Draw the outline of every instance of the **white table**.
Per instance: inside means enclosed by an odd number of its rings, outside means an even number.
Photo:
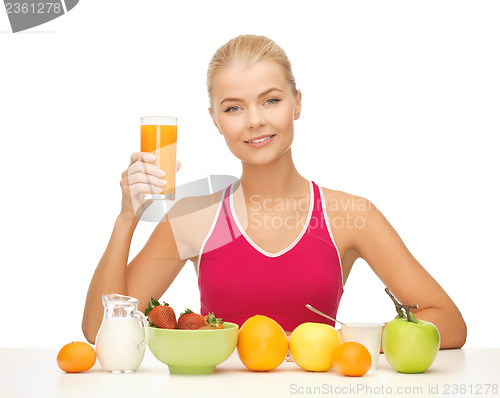
[[[445,397],[468,396],[500,398],[500,348],[482,349],[441,350],[433,364],[424,374],[401,374],[393,370],[381,354],[378,369],[358,378],[343,376],[332,369],[327,372],[315,373],[302,370],[295,363],[285,362],[276,369],[269,372],[251,372],[241,364],[236,352],[225,362],[217,366],[215,373],[208,375],[170,375],[167,366],[156,360],[148,350],[140,368],[133,374],[116,374],[104,373],[98,362],[89,372],[75,374],[65,374],[56,365],[57,349],[0,348],[0,398],[65,398],[80,397],[84,398],[103,397],[138,398],[161,397],[257,397],[381,397],[385,396],[400,397]]]

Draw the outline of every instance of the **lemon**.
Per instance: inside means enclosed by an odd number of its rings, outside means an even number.
[[[334,350],[343,343],[339,332],[330,325],[320,323],[306,322],[294,329],[289,340],[289,351],[295,363],[302,368],[309,371],[327,371],[333,367],[332,355]]]

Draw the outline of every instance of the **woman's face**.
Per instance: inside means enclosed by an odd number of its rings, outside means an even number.
[[[293,141],[294,129],[294,121],[300,116],[301,104],[301,96],[299,91],[295,96],[280,64],[273,61],[261,61],[252,65],[236,64],[225,67],[216,74],[213,89],[211,115],[219,131],[224,137],[231,152],[243,162],[254,164],[268,164],[288,151]]]

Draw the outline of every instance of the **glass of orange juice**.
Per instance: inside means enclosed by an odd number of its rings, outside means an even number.
[[[141,152],[148,152],[157,156],[151,163],[162,169],[166,174],[163,178],[167,183],[163,187],[161,192],[156,194],[149,193],[145,193],[145,199],[150,199],[161,200],[168,199],[175,200],[175,194],[176,157],[177,135],[177,117],[155,116],[141,117]]]

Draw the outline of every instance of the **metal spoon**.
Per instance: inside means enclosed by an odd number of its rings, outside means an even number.
[[[327,315],[320,311],[308,304],[304,305],[310,310],[326,318],[334,321],[337,322],[342,325],[345,325],[345,323],[343,323]]]

